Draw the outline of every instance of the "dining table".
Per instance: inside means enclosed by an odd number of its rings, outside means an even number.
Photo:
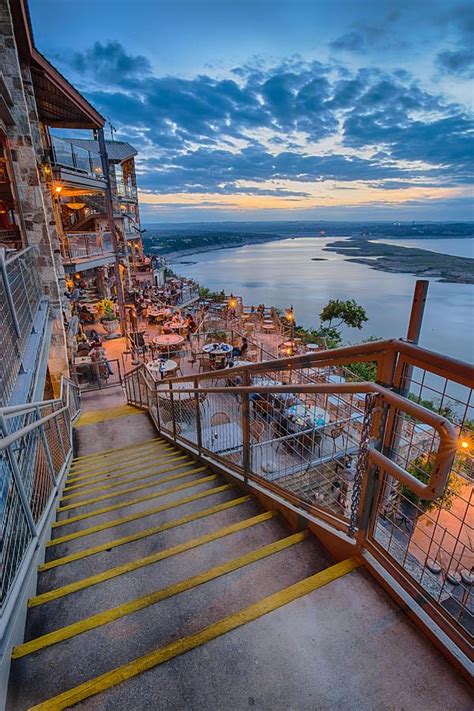
[[[209,355],[229,355],[232,351],[232,345],[225,343],[208,343],[203,346],[202,349],[203,352]]]
[[[177,362],[171,359],[158,359],[147,363],[147,368],[152,374],[155,378],[159,376],[162,378],[167,374],[175,371],[178,366]]]
[[[177,334],[161,334],[152,338],[152,343],[156,346],[160,347],[169,348],[181,345],[186,340],[181,335]]]

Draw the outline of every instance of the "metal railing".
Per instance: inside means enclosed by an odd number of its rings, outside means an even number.
[[[70,380],[62,380],[61,393],[58,399],[0,409],[0,617],[3,627],[8,621],[7,609],[11,598],[13,604],[17,596],[12,591],[16,586],[21,587],[23,579],[28,573],[31,559],[46,522],[64,473],[72,455],[72,431],[71,424],[79,412],[79,390]]]
[[[137,200],[137,188],[134,186],[119,180],[116,185],[117,189],[117,193],[119,197]]]
[[[82,233],[68,233],[66,236],[67,241],[66,246],[66,259],[73,261],[82,260],[95,257],[105,256],[113,254],[112,238],[110,232],[104,232],[102,235],[94,232],[86,232]]]
[[[122,371],[121,364],[119,359],[99,359],[94,361],[89,358],[89,362],[73,363],[70,368],[71,372],[71,378],[82,392],[86,391],[99,390],[122,385]]]
[[[84,174],[91,178],[104,180],[101,158],[99,153],[74,145],[70,141],[55,136],[51,136],[51,142],[52,164],[59,167],[65,167]]]
[[[4,250],[0,247],[0,406],[7,403],[13,390],[16,379],[20,370],[27,342],[31,333],[42,295],[41,285],[38,280],[34,278],[36,271],[33,249],[29,247],[6,258]]]
[[[363,554],[368,552],[418,600],[424,599],[424,607],[462,649],[467,649],[470,628],[473,500],[474,404],[472,398],[474,367],[397,340],[370,343],[209,372],[157,382],[144,363],[124,377],[128,402],[147,409],[160,432],[196,455],[319,522],[353,542]],[[375,364],[378,382],[359,382],[350,368],[355,363]],[[428,387],[441,393],[439,404],[427,400]],[[408,389],[404,379],[409,372],[411,378]],[[454,486],[453,472],[459,479]],[[447,409],[448,397],[453,404]]]

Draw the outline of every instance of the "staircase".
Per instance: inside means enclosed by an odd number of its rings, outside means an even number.
[[[64,709],[78,704],[85,709],[309,709],[426,709],[469,708],[469,691],[448,664],[415,629],[353,557],[335,563],[312,533],[291,530],[276,512],[263,510],[255,498],[157,435],[146,413],[117,402],[113,408],[86,411],[74,428],[78,455],[72,462],[59,500],[44,563],[40,564],[37,594],[29,599],[25,641],[13,649],[7,708],[16,711],[27,709]]]

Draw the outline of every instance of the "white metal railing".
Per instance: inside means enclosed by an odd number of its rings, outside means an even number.
[[[17,377],[20,370],[25,349],[40,303],[43,294],[39,280],[34,278],[36,268],[34,257],[33,248],[29,247],[6,257],[4,249],[0,248],[0,406],[6,404],[12,392]]]
[[[80,401],[79,389],[70,380],[62,379],[60,398],[52,400],[0,408],[0,623],[0,633],[8,623],[9,609],[17,597],[13,591],[20,588],[29,571],[29,567],[33,554],[46,523],[57,492],[72,455],[72,422],[79,413]]]

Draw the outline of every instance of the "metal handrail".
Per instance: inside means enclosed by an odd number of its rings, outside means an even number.
[[[374,393],[380,396],[382,401],[434,428],[440,437],[440,444],[429,480],[426,485],[375,448],[375,442],[370,445],[369,459],[403,484],[407,486],[423,500],[434,500],[444,491],[453,462],[456,450],[456,434],[453,426],[446,418],[373,382],[358,382],[356,383],[308,385],[254,386],[239,386],[196,388],[180,388],[178,393],[236,394],[240,394],[303,393],[313,394],[354,393]],[[172,387],[171,379],[166,381]]]
[[[79,413],[80,392],[76,385],[67,379],[62,379],[59,398],[0,409],[0,449],[6,497],[0,500],[0,511],[3,531],[2,554],[5,565],[0,586],[0,634],[5,629],[12,611],[13,588],[21,588],[30,573],[30,565],[39,538],[43,532],[63,476],[72,455],[72,422]],[[46,407],[54,409],[43,416],[41,410]],[[34,421],[24,425],[31,415],[36,415]],[[13,432],[8,431],[11,427],[15,428]]]
[[[425,532],[422,515],[432,507],[449,512],[454,496],[467,528],[473,494],[458,493],[454,482],[462,462],[463,428],[472,410],[473,366],[397,339],[390,339],[183,376],[157,382],[143,364],[125,376],[126,393],[131,403],[148,410],[160,433],[207,463],[246,484],[277,506],[285,507],[355,547],[365,559],[378,561],[389,587],[401,586],[431,623],[438,624],[460,651],[468,648],[465,620],[442,605],[442,594],[456,600],[456,605],[468,610],[468,603],[455,592],[446,591],[443,577],[431,574],[430,561],[436,561],[445,535],[434,532],[449,530],[449,523],[437,520],[431,535]],[[340,439],[325,451],[324,438],[314,451],[313,434],[318,427],[313,416],[311,427],[300,421],[293,433],[290,414],[284,407],[288,392],[301,398],[304,413],[323,406],[331,424],[347,409],[358,414],[357,422],[350,416]],[[328,383],[326,367],[337,369],[355,362],[376,363],[377,382],[356,382],[356,376],[341,383]],[[230,428],[221,431],[219,439],[209,438],[209,415],[221,410],[229,415]],[[463,543],[458,524],[453,538],[460,541],[462,551],[456,557],[454,551],[445,553],[442,576],[462,568]],[[431,401],[439,392],[442,416],[419,402]],[[260,442],[251,431],[252,423],[263,421],[265,434]],[[252,376],[269,375],[269,385],[252,384]],[[425,423],[429,430],[429,445],[417,435]],[[272,394],[282,401],[269,410],[260,406],[272,400]],[[411,528],[401,530],[400,518],[412,517]],[[450,395],[462,409],[448,408]],[[456,396],[450,394],[449,382],[457,385]],[[365,409],[353,395],[364,396]],[[429,539],[420,548],[421,532]],[[290,380],[290,384],[275,384],[275,380]],[[287,443],[279,455],[279,442]],[[433,378],[442,379],[437,389]],[[336,405],[327,396],[334,393]],[[278,372],[286,371],[284,377],[277,378]]]

